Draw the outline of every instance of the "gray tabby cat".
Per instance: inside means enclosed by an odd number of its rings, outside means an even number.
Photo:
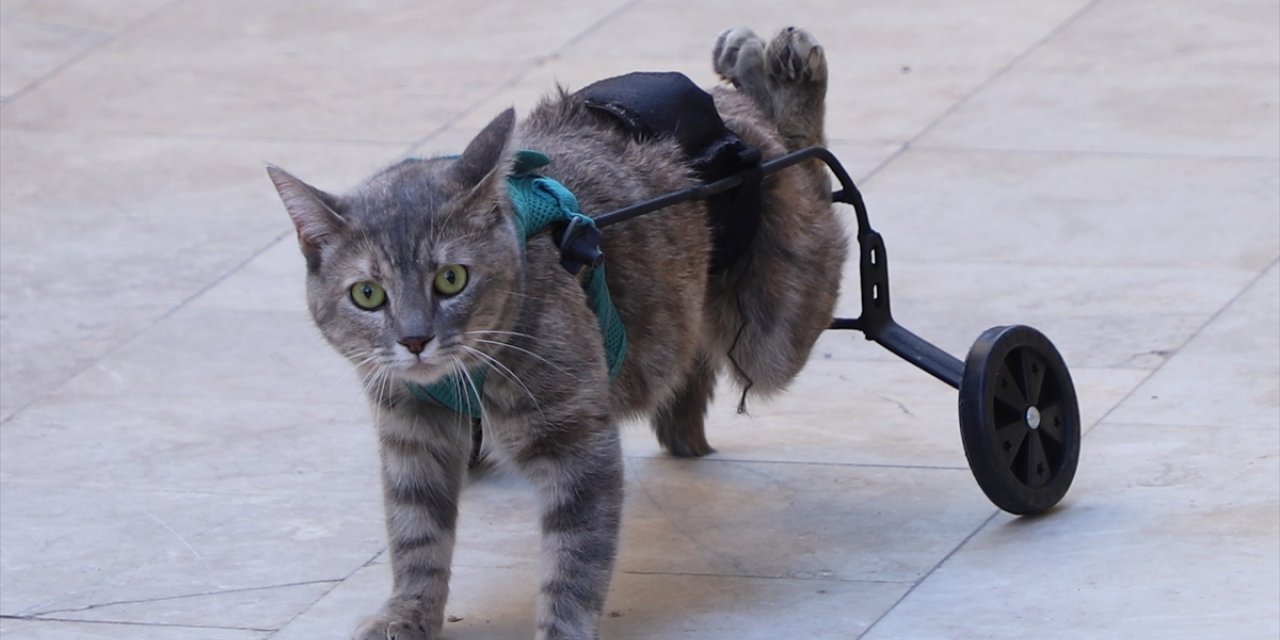
[[[547,232],[530,238],[522,251],[504,184],[517,149],[538,149],[553,160],[542,172],[571,188],[588,214],[605,212],[696,184],[676,142],[664,139],[641,142],[562,91],[544,101],[518,125],[511,109],[499,115],[455,158],[411,159],[387,168],[347,195],[327,195],[273,166],[268,171],[294,223],[306,262],[309,309],[324,336],[363,376],[379,432],[393,593],[380,612],[357,630],[356,639],[422,640],[440,637],[451,569],[459,495],[473,445],[471,420],[411,394],[405,383],[430,384],[454,373],[463,377],[476,366],[489,367],[481,405],[484,438],[490,458],[523,471],[541,491],[542,567],[536,637],[595,639],[616,553],[624,476],[617,423],[628,418],[650,416],[660,443],[674,456],[701,456],[711,452],[702,427],[717,375],[724,369],[755,394],[778,392],[797,374],[832,315],[846,250],[845,233],[833,214],[826,171],[814,162],[766,178],[760,227],[746,255],[721,273],[709,274],[710,234],[705,203],[689,202],[606,229],[609,289],[628,333],[629,351],[616,380],[609,380],[600,330],[580,284],[560,266],[558,250]],[[827,67],[821,47],[804,31],[786,28],[768,45],[747,28],[722,33],[714,48],[714,68],[734,86],[714,89],[716,105],[728,127],[768,158],[822,142]]]

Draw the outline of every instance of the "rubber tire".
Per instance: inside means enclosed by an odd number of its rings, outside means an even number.
[[[1077,468],[1081,437],[1076,393],[1066,364],[1052,342],[1035,328],[1015,325],[990,328],[977,339],[966,359],[960,387],[959,414],[963,447],[971,470],[982,490],[997,507],[1016,515],[1040,514],[1056,505],[1067,493]],[[1028,423],[1027,406],[1037,406],[1042,421],[1035,429]]]

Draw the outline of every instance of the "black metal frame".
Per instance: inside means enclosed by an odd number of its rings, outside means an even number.
[[[860,248],[859,266],[862,310],[858,318],[835,318],[829,328],[844,330],[852,329],[861,331],[866,337],[954,388],[960,389],[964,368],[963,362],[898,324],[891,315],[887,256],[882,236],[871,227],[862,197],[846,170],[827,148],[810,147],[761,163],[758,175],[767,175],[809,160],[821,160],[831,171],[842,187],[832,194],[833,201],[851,205],[855,211],[858,228],[857,240]],[[595,217],[596,227],[602,228],[686,201],[706,198],[741,186],[746,178],[741,174],[674,192]]]

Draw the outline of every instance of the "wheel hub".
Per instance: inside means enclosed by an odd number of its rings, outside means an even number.
[[[1029,428],[1034,429],[1032,430],[1038,429],[1041,423],[1041,414],[1037,407],[1031,406],[1025,410],[1025,421]]]

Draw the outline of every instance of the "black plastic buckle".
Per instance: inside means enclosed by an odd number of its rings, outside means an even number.
[[[599,267],[604,262],[604,254],[599,245],[602,239],[602,233],[590,218],[574,215],[560,236],[558,243],[561,253],[561,265],[571,274],[576,276],[585,268]]]

